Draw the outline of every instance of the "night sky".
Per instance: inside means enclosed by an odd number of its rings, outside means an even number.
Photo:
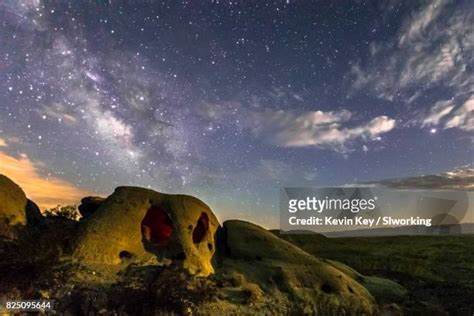
[[[23,186],[28,195],[44,206],[75,201],[87,194],[109,195],[118,185],[137,185],[165,192],[193,194],[208,203],[221,219],[235,217],[274,227],[278,221],[278,191],[282,186],[325,186],[436,174],[467,168],[474,160],[474,5],[472,1],[151,1],[19,1],[5,0],[0,4],[0,171]]]

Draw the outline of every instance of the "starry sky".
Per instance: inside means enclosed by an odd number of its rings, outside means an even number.
[[[278,225],[278,188],[286,186],[326,186],[437,174],[462,174],[474,161],[474,4],[471,0],[449,1],[195,1],[77,1],[5,0],[0,3],[0,171],[19,183],[31,198],[43,206],[74,202],[89,194],[108,195],[118,185],[137,185],[165,192],[193,194],[208,203],[220,217],[248,219],[267,226]]]

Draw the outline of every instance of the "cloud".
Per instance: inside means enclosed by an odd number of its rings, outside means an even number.
[[[7,145],[6,140],[5,140],[2,138],[0,138],[0,147],[7,147]]]
[[[425,175],[413,177],[390,179],[372,182],[367,182],[363,184],[375,185],[379,185],[393,188],[404,189],[428,189],[463,190],[474,191],[474,167],[470,165],[460,167],[448,172],[432,175]]]
[[[422,10],[416,14],[410,19],[407,22],[405,26],[405,30],[404,34],[400,38],[400,43],[403,43],[407,41],[411,41],[422,38],[424,33],[427,29],[440,15],[444,7],[447,3],[447,1],[437,0],[433,1]]]
[[[430,110],[427,116],[423,119],[421,123],[422,127],[434,125],[438,125],[441,119],[445,117],[453,110],[455,106],[453,104],[452,100],[441,100],[443,101],[438,101]]]
[[[421,127],[440,125],[445,129],[454,128],[458,128],[467,131],[474,131],[474,95],[473,95],[460,106],[456,108],[452,100],[445,100],[439,101],[430,109],[426,115],[421,115],[419,119],[415,120],[415,123],[421,123]]]
[[[474,65],[472,57],[474,53],[474,14],[471,1],[460,1],[455,4],[445,1],[437,0],[428,2],[413,14],[407,17],[398,31],[393,38],[382,41],[375,41],[370,44],[370,55],[368,60],[355,63],[351,70],[352,76],[351,84],[354,91],[368,90],[380,98],[405,102],[409,105],[429,106],[431,110],[426,118],[417,121],[420,126],[435,125],[453,120],[447,127],[459,128],[465,130],[470,130],[471,119],[463,115],[465,108],[456,113],[456,109],[463,107],[464,102],[474,95],[474,78],[471,70]],[[417,99],[429,93],[438,98],[436,102],[425,104],[417,103]],[[443,91],[443,99],[432,91]],[[450,97],[450,101],[446,101],[446,94]]]
[[[372,137],[376,137],[381,134],[391,131],[396,125],[396,124],[395,120],[390,118],[387,116],[378,116],[370,121],[367,127],[363,129],[362,133],[359,134],[362,135],[366,133],[370,135]],[[360,136],[358,135],[356,134],[356,136]]]
[[[298,147],[313,146],[317,147],[328,148],[339,151],[346,151],[348,142],[358,138],[368,139],[372,139],[393,129],[396,125],[395,120],[385,116],[379,116],[364,124],[352,127],[346,126],[352,115],[348,110],[326,112],[318,111],[313,111],[296,114],[295,112],[279,110],[277,111],[268,109],[263,112],[253,112],[249,113],[247,123],[253,134],[281,147]]]
[[[445,123],[445,128],[451,128],[456,127],[468,131],[474,131],[474,94],[460,107],[454,112],[452,117]]]
[[[41,164],[31,161],[27,156],[23,154],[18,158],[7,155],[6,153],[0,152],[0,174],[4,174],[22,187],[28,197],[36,203],[42,208],[47,208],[59,205],[74,204],[78,204],[81,198],[90,194],[81,190],[70,183],[55,177],[50,176],[46,177],[41,175]]]
[[[38,110],[38,114],[41,116],[46,117],[48,116],[56,119],[61,122],[65,122],[65,123],[70,125],[75,123],[78,121],[77,120],[74,113],[66,108],[64,105],[57,103],[53,103],[55,104],[49,106],[45,105],[43,106],[41,110]]]
[[[250,132],[255,138],[280,147],[317,147],[345,153],[350,151],[350,142],[359,139],[366,141],[379,141],[381,135],[393,130],[396,126],[396,120],[384,115],[375,117],[364,123],[354,124],[353,113],[344,109],[336,111],[299,111],[288,109],[265,108],[261,106],[255,107],[249,107],[234,101],[219,104],[211,103],[206,103],[197,109],[197,114],[202,118],[210,121],[219,123],[243,132]]]

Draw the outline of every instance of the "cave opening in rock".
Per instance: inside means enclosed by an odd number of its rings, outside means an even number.
[[[192,237],[195,244],[200,243],[204,238],[209,228],[209,219],[207,214],[203,212],[200,216],[195,227],[193,231]]]
[[[329,284],[328,283],[324,283],[321,285],[321,289],[324,293],[329,294],[331,294],[335,292],[334,288]]]
[[[132,258],[132,254],[129,252],[125,250],[124,250],[119,253],[119,258],[123,260],[131,259]]]
[[[142,237],[149,242],[155,245],[162,246],[167,246],[171,238],[173,229],[171,220],[166,212],[160,207],[152,207],[148,209],[146,214],[141,223]]]

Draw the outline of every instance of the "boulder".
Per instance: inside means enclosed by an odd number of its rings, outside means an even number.
[[[0,236],[11,238],[14,236],[18,226],[24,226],[27,222],[27,218],[25,210],[27,203],[27,199],[22,189],[15,183],[4,175],[0,175]]]
[[[41,213],[41,211],[37,204],[32,201],[29,199],[27,199],[27,203],[25,209],[26,216],[27,220],[27,224],[30,225],[38,224],[39,223],[44,219]]]
[[[118,187],[113,194],[102,202],[97,210],[81,221],[77,237],[74,243],[73,258],[87,265],[106,266],[118,268],[129,263],[173,263],[183,267],[191,274],[202,276],[206,276],[214,272],[211,260],[215,251],[214,235],[219,225],[218,220],[207,205],[195,197],[184,195],[173,195],[160,193],[152,190],[136,187]]]
[[[276,236],[271,232],[251,223],[237,220],[224,221],[223,238],[225,242],[224,257],[221,268],[228,274],[240,274],[245,278],[245,282],[257,285],[262,292],[277,298],[289,310],[295,311],[295,314],[326,315],[346,314],[361,315],[371,315],[377,313],[378,309],[375,300],[366,288],[350,276],[333,266],[330,262],[313,256],[292,244]],[[253,289],[252,293],[259,293],[257,289]],[[257,297],[266,295],[254,295]]]
[[[388,279],[375,276],[367,276],[363,275],[350,267],[340,262],[332,260],[328,260],[328,262],[338,269],[351,277],[356,280],[369,290],[370,293],[376,298],[377,302],[382,303],[390,303],[401,302],[407,297],[408,291],[402,286],[396,282]]]
[[[82,217],[82,218],[86,218],[97,210],[105,199],[105,198],[94,196],[90,196],[82,199],[78,209]]]

